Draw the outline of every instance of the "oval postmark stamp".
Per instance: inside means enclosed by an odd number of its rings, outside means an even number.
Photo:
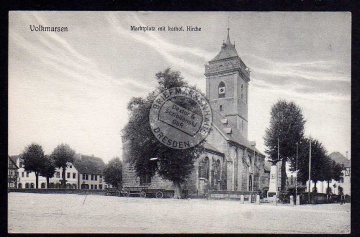
[[[206,98],[201,93],[194,89],[187,87],[174,87],[160,93],[155,99],[151,107],[149,116],[150,126],[153,133],[160,142],[169,147],[176,149],[185,149],[193,147],[198,144],[206,138],[210,131],[212,122],[212,116],[211,107]]]

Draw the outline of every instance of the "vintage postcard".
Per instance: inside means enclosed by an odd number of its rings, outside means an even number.
[[[351,233],[351,32],[352,15],[348,12],[227,12],[67,11],[9,11],[8,131],[8,233],[237,233],[342,234]]]

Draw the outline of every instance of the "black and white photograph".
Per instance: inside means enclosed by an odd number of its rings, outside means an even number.
[[[203,11],[9,11],[8,48],[8,233],[113,234],[188,234],[192,233],[273,234],[351,234],[351,37],[352,13],[344,11],[311,12]]]

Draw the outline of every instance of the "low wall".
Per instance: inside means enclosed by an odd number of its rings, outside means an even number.
[[[208,198],[211,199],[223,199],[240,200],[242,194],[244,197],[244,201],[248,201],[250,197],[251,198],[253,203],[254,202],[256,198],[256,195],[260,194],[258,192],[244,191],[209,191],[208,194]]]
[[[106,191],[104,190],[96,190],[78,189],[8,189],[8,192],[13,192],[32,193],[52,193],[67,194],[71,194],[90,195],[105,195]]]

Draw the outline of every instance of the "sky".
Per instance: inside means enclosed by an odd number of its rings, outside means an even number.
[[[205,93],[205,65],[217,55],[230,27],[230,40],[235,43],[238,54],[251,71],[249,93],[248,139],[255,142],[260,151],[265,152],[264,140],[265,130],[269,126],[271,106],[281,99],[295,102],[301,109],[306,120],[305,135],[320,140],[329,153],[338,151],[345,155],[347,150],[351,158],[351,13],[345,12],[98,12],[14,11],[9,13],[9,28],[8,129],[9,133],[8,150],[10,156],[20,154],[26,146],[34,142],[42,145],[46,154],[50,154],[58,144],[66,143],[78,153],[100,157],[107,163],[113,157],[122,157],[121,131],[128,120],[127,104],[132,97],[144,97],[157,86],[155,74],[169,67],[173,70],[180,71],[185,80]],[[183,26],[185,31],[131,31],[131,26],[152,26],[156,28],[163,26]],[[32,25],[68,27],[68,32],[42,32],[29,30]],[[201,31],[186,31],[187,26],[201,27]]]

